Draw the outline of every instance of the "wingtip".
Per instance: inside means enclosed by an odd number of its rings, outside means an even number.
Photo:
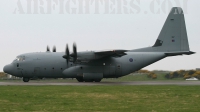
[[[191,55],[196,53],[197,52],[190,51],[185,54],[187,55]]]
[[[196,52],[190,51],[191,54],[196,54]]]

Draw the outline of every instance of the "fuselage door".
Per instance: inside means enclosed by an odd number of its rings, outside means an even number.
[[[122,70],[121,64],[117,64],[116,67],[116,76],[121,76],[122,75],[122,71],[121,68]]]
[[[110,66],[110,72],[109,70],[110,75],[113,75],[114,77],[115,73],[115,66],[111,65]]]
[[[18,67],[17,68],[17,73],[20,78],[20,76],[23,77],[22,70],[22,68]]]

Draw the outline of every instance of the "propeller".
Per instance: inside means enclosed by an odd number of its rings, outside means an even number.
[[[49,46],[47,46],[47,52],[50,52]]]
[[[73,57],[73,62],[76,62],[77,58],[77,48],[76,43],[73,43],[73,53],[69,56]]]
[[[56,47],[54,45],[53,50],[53,52],[56,52]]]
[[[64,54],[63,58],[67,59],[67,65],[69,62],[71,57],[72,59],[73,57],[73,63],[75,63],[77,59],[77,47],[75,42],[73,45],[73,53],[70,54],[69,51],[68,43],[66,46],[65,55]]]

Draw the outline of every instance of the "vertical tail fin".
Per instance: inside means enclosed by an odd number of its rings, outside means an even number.
[[[177,7],[173,7],[175,8],[172,8],[169,15],[168,16],[162,29],[155,44],[153,45],[153,49],[154,47],[156,51],[161,52],[172,52],[190,51],[189,46],[187,34],[185,22],[184,15],[182,8]]]
[[[188,55],[193,54],[196,52],[191,52],[189,46],[188,39],[185,22],[184,14],[182,8],[177,7],[173,7],[175,8],[172,8],[169,14],[161,31],[158,37],[158,38],[153,46],[151,47],[144,48],[133,50],[131,51],[138,52],[163,52],[168,56],[173,56],[185,54]]]

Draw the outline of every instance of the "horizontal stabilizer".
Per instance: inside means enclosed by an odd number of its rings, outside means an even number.
[[[168,56],[172,56],[183,55],[190,55],[195,54],[195,52],[189,51],[190,52],[186,51],[188,52],[176,52],[164,53]]]

